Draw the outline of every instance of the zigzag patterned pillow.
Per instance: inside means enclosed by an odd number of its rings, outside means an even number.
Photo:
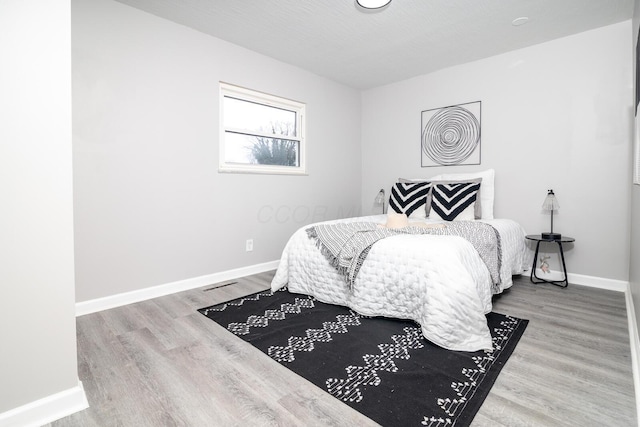
[[[466,182],[466,183],[459,182],[457,183],[439,183],[433,185],[431,196],[431,203],[429,217],[431,219],[440,219],[448,221],[459,220],[474,220],[476,217],[475,213],[478,201],[478,195],[481,183]]]
[[[403,213],[412,218],[426,218],[426,207],[427,199],[432,184],[428,182],[420,182],[418,183],[395,183],[392,188],[389,200],[389,207],[398,213]]]

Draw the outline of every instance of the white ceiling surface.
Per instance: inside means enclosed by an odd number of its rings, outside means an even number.
[[[367,89],[558,38],[631,19],[633,10],[633,0],[394,0],[386,8],[376,11],[363,11],[357,7],[354,0],[117,0],[123,3],[307,70],[357,89]],[[529,23],[518,27],[511,25],[514,18],[529,16]]]

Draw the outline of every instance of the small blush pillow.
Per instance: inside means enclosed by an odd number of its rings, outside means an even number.
[[[407,227],[409,224],[407,215],[399,213],[393,212],[389,212],[387,216],[387,221],[385,225],[388,228],[398,228]]]

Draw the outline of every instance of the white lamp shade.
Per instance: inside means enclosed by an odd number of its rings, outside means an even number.
[[[386,198],[384,189],[380,189],[380,190],[377,195],[374,202],[376,206],[382,206],[382,213],[384,214],[386,213],[385,204],[385,198]]]
[[[558,210],[560,207],[559,203],[555,196],[553,192],[553,190],[549,190],[549,192],[546,197],[542,206],[542,209],[547,211],[551,211]]]

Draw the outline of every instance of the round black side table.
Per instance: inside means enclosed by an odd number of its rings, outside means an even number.
[[[536,247],[530,279],[532,283],[536,284],[543,283],[548,283],[565,288],[568,286],[567,275],[562,243],[571,243],[576,242],[574,238],[566,236],[556,239],[543,238],[541,234],[535,235],[527,235],[525,239],[536,241]],[[536,275],[536,270],[539,247],[542,242],[554,242],[558,244],[561,257],[564,279],[559,281],[548,280],[541,278]]]

